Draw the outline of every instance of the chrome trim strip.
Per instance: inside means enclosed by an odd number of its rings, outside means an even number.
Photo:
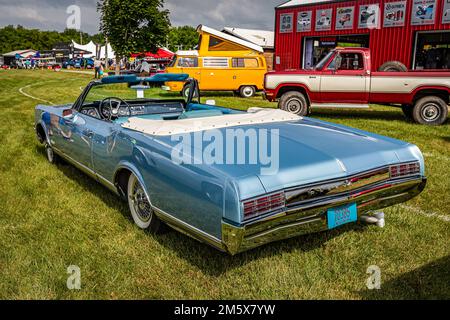
[[[81,171],[97,181],[115,193],[118,194],[118,192],[114,184],[88,167],[75,160],[71,157],[64,153],[64,152],[53,146],[52,147],[53,149],[55,153],[56,153],[67,161],[69,162]]]
[[[312,204],[308,207],[297,208],[293,209],[288,212],[277,213],[271,216],[249,223],[238,226],[222,221],[222,233],[223,243],[226,251],[232,255],[272,242],[294,237],[304,234],[319,232],[328,230],[327,221],[327,209],[350,203],[356,203],[358,207],[358,217],[364,214],[410,200],[422,192],[426,184],[426,177],[419,176],[412,179],[404,179],[401,181],[389,181],[378,184],[387,188],[375,188],[376,185],[369,188],[369,192],[361,194],[356,193],[354,197],[350,193],[344,197],[339,196],[324,202]]]
[[[198,240],[202,242],[205,242],[221,250],[221,251],[225,251],[224,245],[221,240],[183,221],[160,209],[154,206],[153,208],[160,219],[181,232]]]

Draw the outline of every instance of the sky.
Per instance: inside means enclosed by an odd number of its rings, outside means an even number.
[[[196,26],[201,24],[220,29],[225,26],[256,29],[273,30],[274,26],[274,8],[278,5],[287,1],[281,0],[165,0],[165,6],[170,12],[171,21],[173,26],[187,25]],[[0,0],[0,27],[7,25],[21,25],[27,28],[35,28],[45,30],[54,30],[61,31],[65,29],[69,15],[65,12],[70,5],[78,5],[81,10],[81,30],[93,34],[98,33],[98,26],[99,16],[96,10],[96,0]]]

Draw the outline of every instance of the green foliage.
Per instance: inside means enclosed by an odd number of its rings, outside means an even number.
[[[67,29],[62,32],[52,31],[43,31],[36,29],[27,29],[19,25],[17,27],[11,25],[0,28],[0,53],[4,53],[16,50],[22,49],[51,50],[57,42],[69,43],[72,39],[77,42],[80,42],[80,32],[73,29]],[[83,40],[83,44],[87,43],[91,40],[96,43],[104,43],[103,35],[99,34],[92,36],[81,31],[81,36]]]
[[[118,57],[125,56],[132,52],[145,52],[147,51],[156,52],[159,47],[165,44],[170,25],[169,16],[169,12],[163,9],[164,0],[135,0],[131,1],[115,0],[101,0],[97,5],[101,16],[100,29],[107,38]]]
[[[171,51],[175,52],[178,50],[188,50],[193,49],[198,43],[199,36],[195,28],[190,26],[182,26],[178,27],[173,27],[170,31],[168,37],[168,47]]]

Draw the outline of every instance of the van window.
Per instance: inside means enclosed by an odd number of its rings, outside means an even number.
[[[239,51],[246,50],[240,46],[227,41],[222,40],[213,36],[210,36],[209,45],[209,51]]]
[[[232,64],[233,68],[255,68],[259,67],[258,60],[255,58],[233,58],[232,60]]]
[[[180,57],[178,60],[178,67],[189,68],[198,67],[198,58],[196,57]]]
[[[214,57],[206,57],[204,58],[203,59],[203,67],[215,67],[228,68],[229,66],[229,60],[228,58]]]

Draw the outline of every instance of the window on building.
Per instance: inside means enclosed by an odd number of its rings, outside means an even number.
[[[350,53],[352,52],[346,53],[345,52],[337,55],[336,56],[333,60],[328,67],[329,70],[338,70],[342,71],[355,70],[364,70],[364,66],[363,55],[360,53]]]
[[[198,67],[198,58],[196,57],[180,57],[178,60],[178,66],[184,68],[189,68]]]
[[[245,50],[244,48],[236,44],[217,38],[213,36],[210,36],[209,45],[209,51],[240,51]]]
[[[259,66],[258,61],[256,58],[233,58],[232,61],[232,67],[235,68],[256,68]]]

